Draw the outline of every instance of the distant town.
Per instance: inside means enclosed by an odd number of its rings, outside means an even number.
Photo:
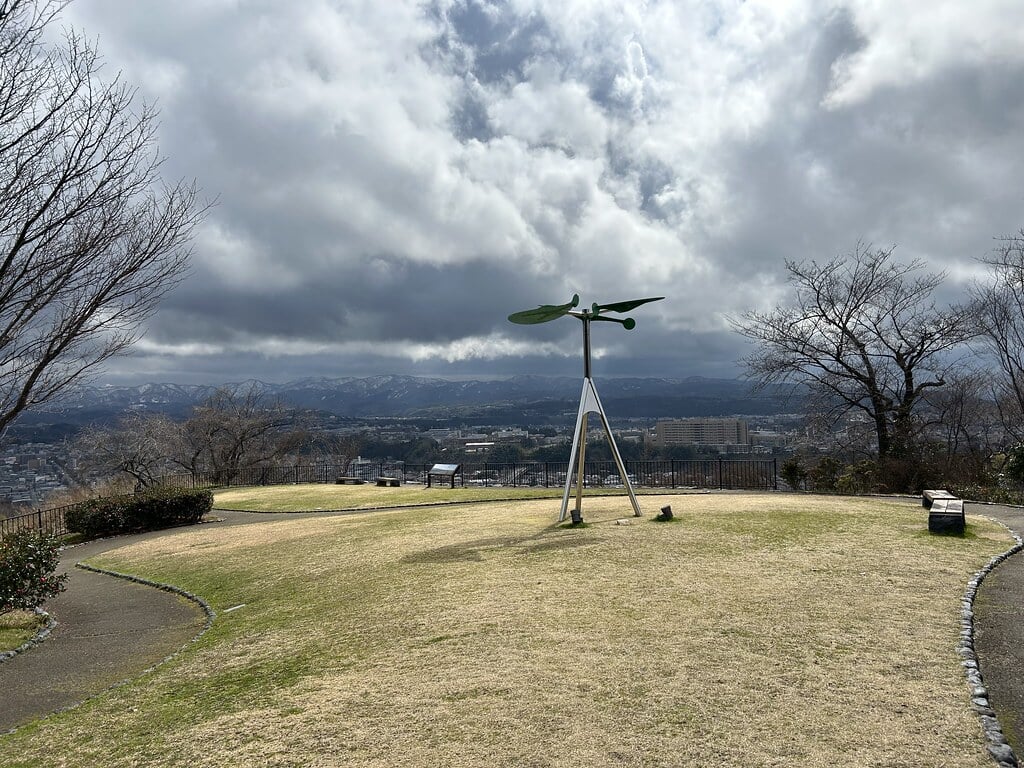
[[[638,455],[657,449],[675,448],[678,459],[710,456],[787,455],[794,445],[805,443],[800,415],[781,415],[724,418],[702,417],[653,420],[629,419],[612,431],[625,454]],[[572,426],[543,426],[473,425],[424,428],[420,420],[399,418],[350,420],[340,427],[335,416],[322,415],[315,428],[344,435],[358,435],[369,445],[398,445],[427,439],[452,456],[476,461],[513,456],[513,461],[539,449],[563,447],[571,438]],[[10,505],[40,507],[86,481],[89,475],[80,471],[80,456],[73,440],[63,439],[58,442],[27,442],[7,445],[0,449],[0,502]],[[602,434],[596,427],[591,430],[592,439],[602,439]],[[501,453],[502,446],[516,450],[515,454]],[[379,454],[374,460],[394,458]]]

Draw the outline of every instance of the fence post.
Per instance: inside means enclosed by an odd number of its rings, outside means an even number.
[[[773,490],[778,490],[778,476],[777,457],[773,457],[773,471],[772,476],[773,486]]]
[[[724,484],[723,465],[723,459],[719,455],[718,460],[719,489],[723,490],[725,486]]]
[[[670,483],[672,488],[675,489],[677,484],[676,481],[676,459],[670,459]]]

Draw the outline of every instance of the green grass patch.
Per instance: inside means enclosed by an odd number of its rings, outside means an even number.
[[[182,587],[207,599],[219,613],[210,631],[178,657],[136,681],[0,739],[0,749],[11,766],[470,766],[778,766],[885,765],[987,768],[989,762],[956,653],[959,601],[970,575],[1011,541],[1001,527],[971,517],[969,538],[922,537],[928,515],[916,506],[876,500],[762,495],[692,495],[640,500],[648,517],[669,500],[681,525],[616,524],[632,515],[625,498],[592,498],[584,505],[585,527],[565,528],[556,523],[558,500],[416,508],[348,516],[268,518],[251,524],[185,530],[109,552],[92,563]]]
[[[0,614],[0,652],[13,650],[18,648],[33,637],[45,624],[45,618],[31,611],[19,611]]]

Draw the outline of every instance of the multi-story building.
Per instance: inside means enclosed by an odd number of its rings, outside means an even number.
[[[689,418],[683,419],[659,420],[656,424],[654,434],[654,444],[660,447],[675,445],[692,445],[713,448],[721,452],[733,453],[749,451],[750,440],[747,422],[733,418]]]

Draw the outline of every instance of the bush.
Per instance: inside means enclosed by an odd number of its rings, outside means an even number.
[[[187,490],[158,488],[133,497],[128,507],[127,514],[129,525],[135,530],[151,530],[182,525],[190,525],[198,523],[204,515],[212,509],[214,495],[208,490]]]
[[[780,475],[789,487],[793,490],[800,490],[803,486],[808,474],[807,470],[800,457],[796,456],[784,461],[780,468]]]
[[[208,490],[186,490],[157,488],[130,496],[122,496],[89,500],[66,512],[65,517],[68,530],[82,534],[88,538],[152,530],[183,525],[197,524],[212,507],[214,495]]]
[[[1005,476],[1019,485],[1024,483],[1024,444],[1017,444],[1005,452],[1005,458],[1002,467],[1002,471]]]
[[[853,495],[875,492],[881,489],[883,484],[880,478],[880,469],[878,463],[873,460],[863,460],[854,464],[847,465],[837,480],[836,489],[841,493]]]
[[[842,463],[838,460],[830,456],[826,456],[821,458],[815,466],[809,471],[809,480],[814,489],[818,491],[833,492],[837,490],[837,484],[840,473],[843,467]]]
[[[123,500],[130,497],[119,496],[104,498],[90,499],[65,511],[65,523],[69,531],[80,533],[87,538],[93,538],[125,532],[127,523]]]
[[[64,591],[67,574],[55,575],[59,560],[60,542],[56,536],[43,532],[26,529],[4,536],[0,543],[0,614],[15,610],[33,610],[48,599]]]
[[[954,485],[948,489],[956,496],[968,500],[1001,504],[1024,505],[1024,493],[1015,489],[1003,488],[993,486],[963,485]]]

